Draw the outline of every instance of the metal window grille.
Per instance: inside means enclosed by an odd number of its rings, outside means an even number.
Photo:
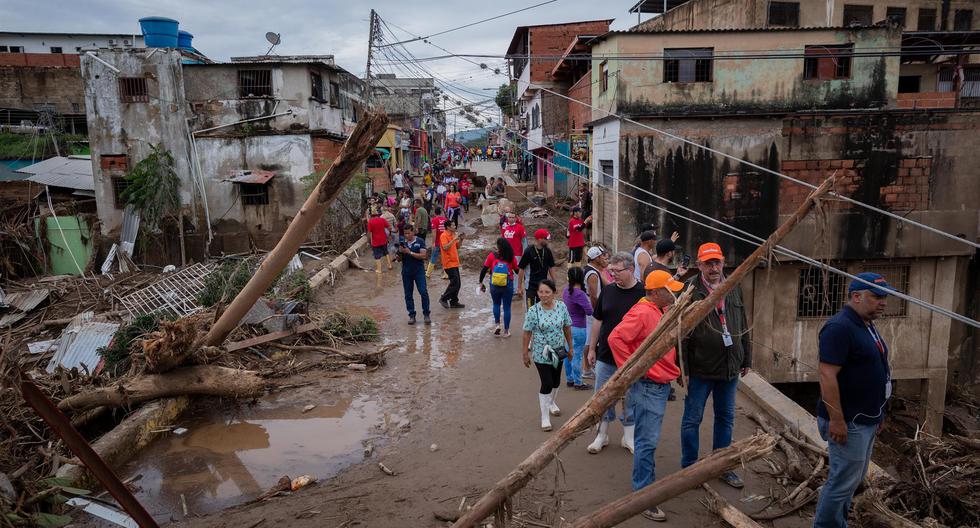
[[[908,292],[909,284],[910,266],[907,264],[883,264],[879,265],[869,265],[865,266],[860,270],[863,272],[870,272],[882,275],[888,284],[899,291],[904,293]],[[884,316],[889,317],[903,317],[907,315],[907,310],[908,304],[906,300],[893,296],[889,296],[886,302],[886,306]]]
[[[122,77],[118,79],[119,86],[120,98],[121,102],[129,103],[138,102],[149,102],[146,78],[140,77]]]
[[[888,7],[886,10],[886,19],[904,28],[906,24],[907,14],[907,9],[903,7]]]
[[[836,313],[844,303],[845,299],[846,285],[845,277],[813,267],[800,268],[798,287],[797,308],[797,319],[828,317]]]
[[[244,98],[247,97],[270,97],[273,95],[271,70],[267,69],[259,70],[239,70],[239,96]]]
[[[53,54],[59,54],[63,53],[62,49],[64,48],[60,47],[57,47],[53,46],[50,48],[50,52]]]
[[[937,91],[942,92],[950,92],[954,91],[955,85],[955,70],[949,68],[939,70],[937,81]]]
[[[600,91],[604,92],[608,90],[608,63],[604,60],[599,67],[600,87]]]
[[[980,98],[980,69],[976,68],[963,68],[963,82],[961,87],[960,96],[963,98]]]
[[[854,25],[863,26],[868,26],[872,25],[873,13],[873,6],[869,5],[857,5],[845,4],[843,10],[843,26],[850,26]]]
[[[241,200],[243,206],[256,205],[265,205],[269,204],[269,189],[268,184],[244,183],[238,183]]]
[[[768,17],[768,24],[772,26],[799,27],[799,2],[774,2],[769,2]]]
[[[954,17],[953,31],[970,31],[972,28],[972,22],[973,10],[956,10]]]
[[[113,198],[114,204],[117,209],[121,209],[125,208],[126,202],[123,196],[123,192],[130,186],[131,182],[122,176],[113,176],[111,179]]]
[[[703,82],[712,82],[713,48],[692,48],[688,49],[664,49],[664,82],[678,82],[682,83]]]
[[[920,31],[935,31],[936,27],[936,9],[919,8],[918,12],[917,29]]]
[[[312,98],[318,101],[324,101],[324,97],[323,84],[322,78],[320,74],[312,71],[311,76],[311,84]]]
[[[133,316],[156,313],[166,316],[183,317],[197,312],[202,309],[197,299],[205,287],[205,279],[218,265],[214,263],[197,263],[167,276],[163,279],[144,288],[124,296],[119,299],[123,307]]]

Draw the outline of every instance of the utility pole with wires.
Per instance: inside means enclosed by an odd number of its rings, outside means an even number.
[[[370,24],[368,50],[365,78],[365,105],[370,109],[372,97],[372,82],[371,71],[373,52],[378,35],[378,16],[375,10],[371,8],[370,17]]]

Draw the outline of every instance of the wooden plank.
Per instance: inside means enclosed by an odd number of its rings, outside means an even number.
[[[225,347],[226,351],[231,352],[274,341],[293,335],[305,333],[313,330],[319,327],[319,323],[314,322],[301,325],[294,328],[262,335],[241,341],[229,343]]]

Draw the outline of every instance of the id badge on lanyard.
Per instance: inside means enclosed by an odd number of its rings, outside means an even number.
[[[731,334],[727,326],[727,321],[725,311],[726,311],[723,304],[719,304],[716,310],[719,316],[720,321],[722,330],[722,337],[724,346],[729,347],[733,346],[733,339]]]
[[[882,341],[876,330],[869,325],[867,327],[883,359],[884,358],[885,352],[884,346]],[[892,394],[892,385],[890,377],[890,372],[887,372],[885,384],[885,399],[889,400]]]

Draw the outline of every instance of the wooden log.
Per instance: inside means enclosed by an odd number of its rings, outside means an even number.
[[[706,483],[701,486],[709,495],[707,502],[709,510],[718,515],[728,524],[735,528],[763,528],[743,512],[737,509]]]
[[[767,419],[757,413],[752,413],[748,415],[752,420],[759,424],[764,431],[777,437],[779,449],[784,452],[787,461],[786,472],[789,477],[797,481],[803,481],[807,479],[807,475],[803,468],[803,463],[799,453],[794,449]]]
[[[686,335],[710,313],[720,301],[746,277],[758,264],[767,261],[773,248],[808,214],[818,199],[830,190],[835,180],[832,175],[761,245],[736,268],[730,276],[704,300],[690,304],[690,291],[686,292],[666,314],[656,329],[642,343],[631,357],[589,401],[530,455],[490,490],[462,517],[454,524],[454,528],[472,527],[498,510],[509,497],[521,489],[554,459],[558,452],[599,420],[603,412],[625,395],[627,389],[674,346],[677,339]]]
[[[58,405],[61,410],[83,411],[98,406],[118,407],[161,398],[166,398],[184,395],[204,395],[238,397],[253,397],[261,395],[267,387],[267,382],[255,372],[216,366],[192,366],[171,371],[164,374],[143,375],[121,383],[70,396],[62,400]]]
[[[767,434],[759,434],[737,441],[727,448],[721,449],[694,464],[615,501],[592,513],[574,520],[565,527],[570,528],[602,528],[615,526],[628,519],[721,475],[725,472],[741,465],[745,462],[759,458],[772,451],[777,443],[775,437]]]
[[[293,219],[275,247],[266,257],[244,288],[232,301],[204,338],[203,345],[216,346],[222,343],[255,303],[268,289],[295,254],[345,185],[373,151],[379,140],[387,129],[388,119],[384,113],[366,112],[362,116],[338,155]]]

